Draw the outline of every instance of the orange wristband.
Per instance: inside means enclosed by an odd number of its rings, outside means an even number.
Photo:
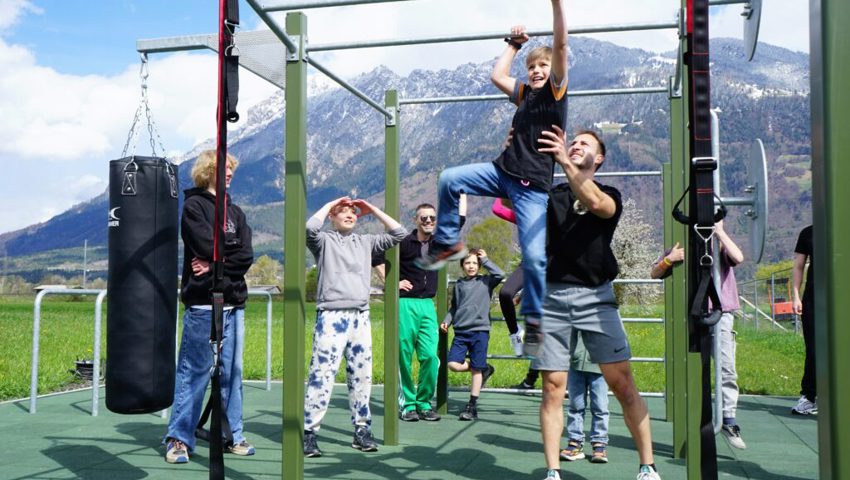
[[[667,257],[665,256],[662,261],[667,267],[671,267],[673,264],[673,263],[669,261]]]

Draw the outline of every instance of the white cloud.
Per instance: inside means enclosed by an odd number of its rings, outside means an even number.
[[[36,14],[42,14],[43,10],[36,6],[29,0],[0,0],[0,33],[12,27],[17,24],[21,17],[28,12]]]

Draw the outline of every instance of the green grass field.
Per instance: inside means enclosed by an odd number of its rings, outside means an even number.
[[[94,298],[47,297],[42,305],[39,380],[39,394],[63,390],[81,385],[71,371],[76,359],[92,358]],[[794,396],[798,394],[804,356],[803,337],[787,333],[763,329],[759,331],[740,320],[736,326],[738,333],[737,366],[742,393]],[[0,297],[0,323],[3,333],[3,347],[0,356],[0,400],[29,397],[33,312],[33,297],[16,297]],[[264,300],[252,297],[246,315],[246,341],[243,376],[247,379],[265,379],[266,307]],[[664,330],[661,324],[626,324],[635,357],[660,357],[664,351]],[[379,384],[384,382],[383,356],[383,304],[375,303],[372,307],[373,349],[374,364],[373,381]],[[488,383],[490,387],[510,387],[523,379],[528,366],[528,361],[518,360],[495,360],[496,373]],[[285,367],[282,363],[282,301],[278,299],[273,304],[272,375],[277,381],[283,377]],[[634,371],[640,390],[658,392],[664,389],[664,364],[634,363]],[[504,322],[495,322],[491,331],[490,354],[509,354],[511,350]],[[636,308],[623,307],[622,316],[661,316],[661,307]],[[452,387],[469,385],[469,375],[450,373],[449,380]],[[104,322],[101,343],[102,357],[106,357],[106,309],[104,305]],[[308,304],[307,332],[311,332],[316,311]],[[305,341],[308,357],[311,347],[311,333]],[[344,382],[344,368],[337,379]]]

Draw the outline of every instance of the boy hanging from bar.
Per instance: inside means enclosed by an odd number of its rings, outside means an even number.
[[[509,145],[493,162],[453,167],[442,172],[439,182],[439,202],[437,228],[429,252],[418,262],[422,269],[440,269],[447,261],[462,259],[467,250],[459,239],[458,197],[462,194],[509,198],[514,206],[523,261],[524,284],[521,314],[525,317],[526,329],[523,346],[525,355],[536,356],[543,338],[540,327],[546,278],[546,213],[548,194],[553,182],[554,164],[551,154],[539,151],[537,142],[543,131],[551,129],[554,124],[565,130],[567,111],[567,27],[563,0],[551,0],[554,34],[552,47],[538,47],[530,51],[525,61],[529,80],[525,84],[510,76],[510,67],[517,54],[529,38],[523,25],[512,26],[510,36],[505,39],[508,44],[494,66],[490,80],[518,106],[512,121],[513,136]]]

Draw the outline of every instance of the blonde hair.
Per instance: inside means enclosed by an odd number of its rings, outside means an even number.
[[[199,155],[192,168],[191,175],[195,186],[203,189],[207,189],[214,184],[216,174],[217,152],[214,150],[206,150]],[[228,166],[235,171],[239,163],[238,159],[232,155],[228,153],[226,157]]]
[[[551,47],[545,46],[541,46],[533,49],[528,53],[526,60],[526,67],[528,68],[531,64],[540,59],[544,59],[551,62],[553,53]]]

